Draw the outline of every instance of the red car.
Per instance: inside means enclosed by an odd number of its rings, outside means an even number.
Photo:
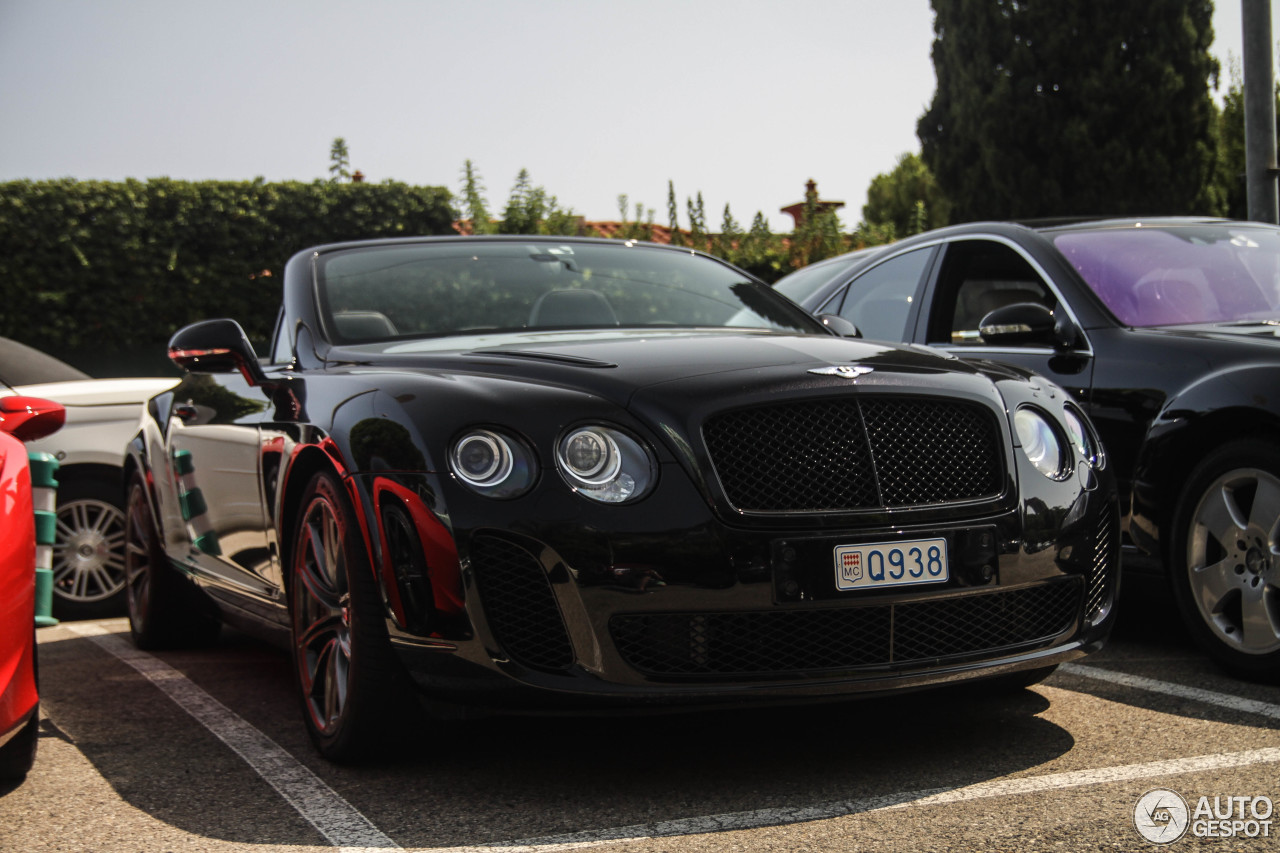
[[[32,765],[36,752],[38,717],[38,696],[35,677],[36,527],[28,453],[22,441],[38,439],[57,430],[64,423],[65,411],[61,405],[44,399],[17,396],[0,398],[0,783],[20,782]]]

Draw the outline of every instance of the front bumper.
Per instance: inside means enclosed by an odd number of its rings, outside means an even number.
[[[484,505],[489,525],[467,528],[457,523],[469,507],[456,506],[448,536],[455,547],[456,567],[441,567],[439,546],[424,589],[417,589],[381,555],[389,600],[433,601],[436,613],[389,617],[393,644],[419,687],[434,700],[492,707],[541,708],[703,704],[811,700],[911,690],[1051,666],[1101,648],[1112,626],[1119,556],[1118,509],[1113,489],[1077,492],[1069,512],[1047,514],[1034,502],[963,518],[840,529],[727,525],[697,508],[696,494],[671,495],[621,515],[616,507],[584,508],[582,498],[542,496],[534,523],[517,507]],[[946,537],[953,571],[945,584],[843,593],[834,589],[832,551],[839,544],[918,539]],[[397,495],[434,495],[440,485],[402,482]],[[457,584],[456,596],[431,585]]]

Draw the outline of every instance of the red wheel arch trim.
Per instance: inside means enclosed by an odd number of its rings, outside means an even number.
[[[373,493],[383,559],[379,565],[383,582],[398,622],[404,626],[407,622],[389,555],[389,545],[383,525],[381,512],[384,498],[389,495],[400,502],[409,513],[417,531],[423,551],[423,556],[432,580],[431,588],[434,607],[443,613],[458,614],[464,610],[459,559],[455,542],[449,530],[426,506],[416,493],[386,477],[374,478]]]

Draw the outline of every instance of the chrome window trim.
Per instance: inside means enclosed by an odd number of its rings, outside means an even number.
[[[1065,308],[1068,317],[1084,339],[1083,346],[1077,345],[1067,351],[1080,356],[1093,357],[1094,353],[1088,333],[1069,303],[1041,264],[1027,253],[1017,242],[1005,236],[996,234],[971,233],[953,237],[944,237],[921,245],[950,245],[962,242],[980,241],[1000,243],[1011,249],[1023,258],[1055,297],[1057,304]],[[1058,354],[1060,350],[1050,347],[970,347],[949,342],[932,342],[925,340],[927,345],[943,348],[950,352],[954,348],[962,352],[997,352]],[[936,275],[933,283],[935,298],[937,279]],[[932,318],[932,305],[928,316]]]

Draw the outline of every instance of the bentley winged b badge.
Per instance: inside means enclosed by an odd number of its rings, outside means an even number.
[[[812,374],[823,375],[837,376],[845,378],[854,379],[872,372],[875,368],[857,364],[849,365],[833,365],[825,367],[809,369],[807,372]]]

